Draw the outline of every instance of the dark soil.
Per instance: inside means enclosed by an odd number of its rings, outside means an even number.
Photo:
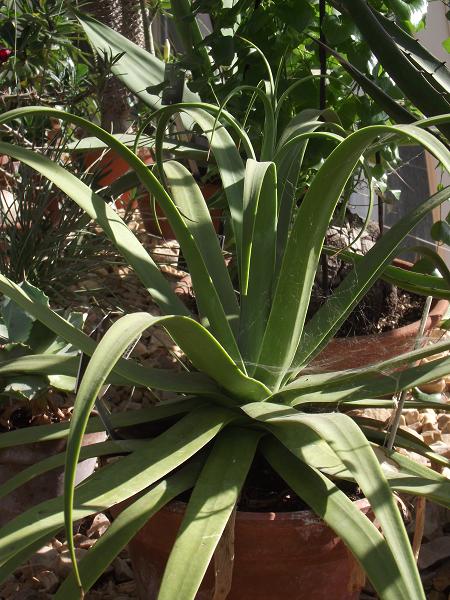
[[[271,467],[262,455],[258,451],[245,481],[238,503],[238,510],[245,512],[265,513],[270,512],[292,512],[306,510],[312,510],[310,506],[301,499]],[[352,501],[363,497],[357,486],[353,483],[336,479],[335,483]],[[191,491],[180,494],[177,500],[187,503],[190,497]]]
[[[255,459],[248,475],[242,491],[238,507],[240,511],[251,512],[286,512],[304,510],[309,510],[308,505],[301,500],[289,487],[283,479],[278,475],[260,454]]]
[[[41,425],[45,425],[69,420],[71,415],[73,403],[73,398],[69,404],[68,399],[62,394],[50,389],[46,392],[46,396],[43,403],[42,399],[28,401],[11,398],[0,405],[0,433]]]
[[[345,321],[337,333],[335,337],[346,337],[379,333],[407,325],[420,319],[426,298],[405,291],[383,281],[379,281],[370,290]],[[322,291],[315,288],[314,295],[311,300],[310,309],[310,317],[327,301]]]
[[[399,289],[392,284],[379,280],[369,290],[338,331],[337,337],[344,337],[379,333],[397,328],[420,319],[423,309],[425,298]],[[320,307],[326,303],[327,299],[338,287],[354,266],[342,260],[338,253],[334,255],[328,255],[326,265],[319,268],[312,294],[308,315],[311,318]],[[347,248],[349,244],[357,235],[362,223],[360,218],[350,213],[347,215],[348,223],[345,228],[331,228],[326,241],[326,245],[342,249]],[[379,229],[375,223],[370,223],[354,250],[364,255],[373,245],[379,237]]]
[[[244,485],[238,505],[238,510],[246,512],[290,512],[311,509],[302,499],[298,497],[286,483],[271,467],[261,454],[257,454],[254,460],[251,468]],[[355,484],[337,479],[336,485],[343,491],[353,500],[362,498],[358,488]]]

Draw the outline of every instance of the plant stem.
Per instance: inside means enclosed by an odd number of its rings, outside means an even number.
[[[319,108],[321,111],[326,109],[326,84],[327,64],[327,54],[324,45],[320,45],[319,48],[320,77],[319,86]],[[322,25],[323,25],[323,21],[326,14],[326,0],[320,0],[319,5],[319,24],[320,40],[322,44],[326,44],[326,40]]]
[[[320,79],[319,84],[319,109],[322,111],[326,109],[326,85],[327,63],[327,55],[325,47],[321,44],[319,47]],[[326,298],[329,294],[329,281],[328,258],[325,254],[322,254],[321,259],[322,285],[323,292]],[[326,39],[322,28],[323,20],[326,14],[326,0],[320,0],[319,5],[319,24],[320,40],[322,44],[326,44]]]
[[[388,450],[392,450],[398,429],[407,393],[407,390],[403,390],[400,395],[394,415],[393,422],[390,429],[389,436],[386,446]],[[421,343],[429,313],[433,297],[429,295],[426,299],[421,319],[418,333],[416,337],[413,350],[419,349]]]
[[[150,36],[150,28],[151,26],[145,2],[145,0],[139,0],[140,9],[142,17],[143,27],[144,39],[145,49],[149,52],[151,52],[151,48],[152,46]]]
[[[383,235],[384,231],[384,204],[382,194],[378,192],[377,195],[378,217],[379,233],[380,239]],[[376,152],[375,157],[376,163],[378,166],[381,162],[380,152]]]

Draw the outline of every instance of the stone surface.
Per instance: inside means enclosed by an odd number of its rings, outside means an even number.
[[[97,538],[104,534],[108,528],[110,524],[108,517],[102,513],[98,513],[94,518],[90,527],[87,532],[87,536]]]
[[[444,562],[440,567],[436,573],[433,578],[433,586],[435,590],[443,592],[446,591],[450,591],[450,558]]]
[[[443,393],[446,389],[446,381],[443,379],[441,379],[436,381],[425,384],[423,384],[418,388],[423,392],[429,394]]]
[[[118,557],[113,561],[114,576],[116,581],[120,583],[128,581],[133,580],[133,572],[128,562],[122,558]]]
[[[447,559],[450,555],[450,535],[444,535],[436,538],[429,542],[421,545],[418,563],[420,569],[425,569],[444,559]]]
[[[424,533],[424,539],[431,541],[434,537],[438,537],[441,535],[446,524],[450,519],[450,512],[444,507],[427,501],[426,506]]]
[[[65,550],[59,554],[60,560],[55,570],[56,574],[62,579],[68,576],[72,570],[72,563],[70,555],[69,550]],[[80,548],[76,548],[75,551],[77,560],[81,560],[86,555],[88,551],[84,549]]]
[[[441,440],[441,432],[438,430],[433,429],[429,431],[424,431],[422,432],[423,440],[428,445],[432,444]]]
[[[39,550],[33,557],[30,562],[30,567],[37,569],[45,569],[51,571],[57,568],[60,560],[60,555],[58,551],[54,549],[53,545],[46,545]]]
[[[450,421],[447,421],[444,425],[441,430],[443,434],[450,434]]]
[[[416,409],[408,409],[403,412],[403,413],[407,425],[411,425],[411,424],[419,422],[419,418],[420,414],[418,410]]]
[[[51,594],[55,592],[58,588],[60,584],[60,580],[54,572],[50,571],[39,571],[35,576],[36,579],[43,591]]]

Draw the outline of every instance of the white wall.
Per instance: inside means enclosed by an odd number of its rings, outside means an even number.
[[[450,21],[447,20],[446,13],[448,9],[441,0],[431,0],[428,5],[428,9],[426,27],[417,34],[417,39],[431,52],[437,57],[441,59],[450,66],[450,56],[445,50],[442,45],[442,41],[450,36]]]
[[[440,0],[431,0],[428,5],[428,10],[426,22],[426,27],[417,34],[417,38],[431,53],[444,62],[450,67],[450,56],[442,45],[443,41],[450,37],[450,22],[446,17],[446,12],[450,9]],[[429,155],[428,159],[429,169],[432,174],[431,180],[434,180],[435,185],[441,181],[445,185],[450,185],[450,174],[441,172],[437,165],[437,161]],[[441,208],[436,211],[435,220],[445,218],[450,211],[450,203],[446,202]],[[450,251],[442,249],[442,255],[446,257],[446,261],[450,266]],[[430,189],[432,193],[436,189]]]
[[[440,60],[444,61],[450,68],[450,56],[446,51],[442,45],[443,41],[450,37],[450,21],[447,20],[446,13],[449,8],[440,0],[431,0],[428,4],[428,10],[425,28],[416,34],[417,39],[434,55]],[[426,158],[429,183],[429,193],[432,194],[436,191],[437,184],[441,182],[445,185],[450,185],[450,175],[442,172],[439,168],[436,160],[431,155],[427,154]],[[363,218],[365,214],[364,206],[367,206],[367,198],[360,194],[353,194],[351,202],[354,206],[353,210]],[[445,218],[450,211],[450,201],[443,205],[433,213],[433,220],[436,221]],[[450,248],[444,246],[437,249],[450,267]],[[372,217],[376,220],[376,206]],[[423,244],[423,239],[419,241]]]

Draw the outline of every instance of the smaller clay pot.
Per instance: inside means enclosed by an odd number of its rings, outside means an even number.
[[[85,168],[92,168],[92,172],[98,172],[99,176],[97,181],[102,186],[106,186],[112,184],[119,178],[130,170],[128,163],[120,156],[115,152],[111,150],[104,152],[101,150],[91,150],[82,154],[82,160]],[[147,154],[143,158],[147,165],[152,163],[150,153]],[[125,194],[123,195],[128,197],[130,196]]]
[[[420,326],[420,319],[405,326],[378,334],[374,334],[359,336],[353,336],[345,338],[333,338],[320,354],[313,361],[310,366],[320,371],[328,372],[349,369],[355,369],[376,364],[413,350]],[[436,299],[433,303],[425,326],[424,335],[427,336],[433,329],[437,328],[447,312],[449,305],[448,299]],[[412,263],[399,259],[395,259],[393,265],[411,271]]]
[[[138,201],[140,212],[147,232],[157,236],[161,236],[168,240],[175,239],[176,237],[161,208],[157,204],[154,211],[149,202],[148,196],[143,196]],[[199,185],[206,203],[220,188],[219,184],[212,183],[207,183]],[[223,214],[221,209],[211,209],[210,212],[213,225],[216,233],[220,233],[221,227],[221,223]],[[155,212],[158,221],[155,220]]]
[[[62,495],[64,483],[64,468],[60,467],[38,476],[18,488],[0,500],[0,527],[30,508],[35,505],[58,496]],[[4,483],[24,469],[35,464],[40,461],[64,451],[66,447],[66,439],[21,445],[0,450],[0,484]],[[78,484],[92,474],[96,463],[96,457],[79,462],[76,473],[76,483]],[[97,432],[84,435],[82,446],[103,442],[106,438],[105,432]]]
[[[117,208],[125,208],[138,209],[147,232],[156,236],[161,236],[166,239],[174,239],[175,236],[163,212],[157,205],[153,207],[149,197],[148,193],[145,191],[132,200],[130,192],[124,192],[116,202]],[[109,151],[104,153],[100,150],[93,150],[86,153],[82,159],[86,168],[92,167],[94,171],[98,171],[100,174],[97,181],[102,186],[110,185],[130,170],[128,163],[113,151]],[[148,149],[140,149],[139,154],[142,160],[148,165],[153,163],[152,155]]]
[[[83,161],[86,168],[93,166],[93,170],[101,172],[98,182],[103,187],[111,184],[130,170],[129,164],[114,152],[110,150],[102,156],[102,150],[91,150],[84,155]],[[158,205],[152,206],[148,195],[145,191],[137,197],[130,208],[138,208],[147,233],[170,240],[176,237],[163,212]],[[204,198],[207,202],[219,189],[219,185],[215,183],[200,184]],[[212,209],[211,214],[215,231],[219,233],[221,225],[222,210]],[[131,193],[125,192],[116,202],[117,207],[128,207],[131,201]],[[142,160],[148,165],[153,163],[152,155],[148,149],[140,149],[139,154]]]
[[[281,513],[257,513],[237,512],[235,527],[235,553],[232,586],[226,600],[327,600],[331,598],[338,600],[357,600],[366,579],[360,567],[344,544],[324,522],[310,511]],[[184,513],[185,505],[179,502],[174,502],[165,507],[146,524],[129,544],[129,548],[139,596],[143,600],[156,600],[164,569]],[[195,600],[212,600],[215,586],[214,571],[210,565]],[[360,500],[355,503],[365,513],[369,513],[369,506],[366,500]],[[195,556],[191,564],[195,569]]]

